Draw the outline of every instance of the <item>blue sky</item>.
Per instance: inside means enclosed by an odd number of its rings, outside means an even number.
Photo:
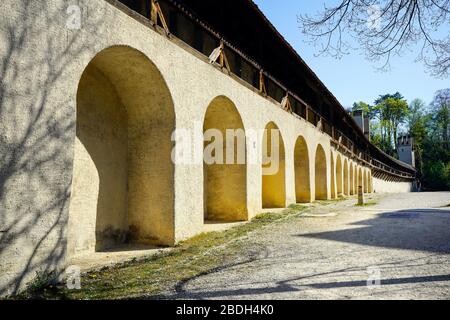
[[[298,14],[313,14],[322,8],[324,3],[330,4],[337,1],[309,0],[253,0],[279,31],[314,71],[328,88],[338,99],[345,108],[349,107],[356,101],[363,101],[371,103],[381,94],[400,92],[409,101],[415,98],[422,98],[427,104],[431,102],[435,91],[445,88],[450,87],[450,79],[437,79],[430,76],[421,62],[414,62],[418,52],[407,53],[401,57],[395,57],[391,59],[392,69],[386,73],[376,70],[376,64],[366,59],[360,51],[353,51],[339,60],[332,57],[316,57],[317,49],[313,45],[306,42],[305,36],[301,33],[297,19]]]

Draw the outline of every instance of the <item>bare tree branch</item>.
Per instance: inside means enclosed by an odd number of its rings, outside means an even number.
[[[351,48],[351,39],[357,39],[359,46],[365,53],[367,58],[373,61],[384,61],[380,69],[389,68],[391,56],[401,56],[405,51],[416,49],[420,44],[417,60],[423,62],[433,76],[440,78],[448,77],[450,66],[450,0],[342,0],[339,4],[333,7],[326,7],[313,17],[301,14],[298,18],[302,31],[314,45],[320,45],[319,55],[328,55],[339,58],[348,53]]]

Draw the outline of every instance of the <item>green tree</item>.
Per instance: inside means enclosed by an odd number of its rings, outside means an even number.
[[[416,145],[421,146],[427,134],[426,124],[428,117],[425,113],[426,106],[424,101],[420,99],[414,99],[409,106],[409,111],[407,117],[407,122],[409,130],[409,134],[414,137]]]
[[[450,131],[449,133],[450,125],[449,126],[450,118],[450,89],[444,89],[436,92],[434,99],[430,106],[434,123],[433,129],[435,138],[441,141],[448,150],[449,144]]]
[[[387,153],[393,156],[396,156],[397,142],[399,126],[406,121],[409,107],[406,101],[401,94],[397,92],[398,93],[381,95],[379,98],[375,100],[375,105],[373,108],[373,114],[378,119],[381,138],[381,148]]]
[[[373,144],[379,148],[383,150],[384,150],[382,144],[383,144],[382,139],[380,132],[380,126],[378,122],[371,122],[370,125],[370,139]]]
[[[440,190],[450,190],[450,89],[438,90],[429,108],[421,99],[413,99],[409,105],[400,93],[380,95],[373,106],[363,102],[354,103],[351,111],[362,110],[371,117],[371,140],[373,144],[392,156],[396,156],[397,138],[402,124],[406,124],[407,132],[415,139],[415,147],[417,176],[421,181],[425,190],[435,191]]]
[[[423,164],[423,143],[427,136],[427,124],[429,117],[425,112],[426,106],[425,102],[420,99],[414,99],[410,104],[409,108],[409,112],[407,118],[407,122],[409,133],[414,139],[415,163],[417,171],[417,175],[420,180],[422,180]]]
[[[386,107],[389,111],[390,115],[391,130],[393,135],[393,141],[397,151],[397,146],[398,132],[400,124],[404,123],[407,117],[409,108],[407,101],[402,99],[394,98],[389,98],[385,100]]]
[[[371,108],[367,103],[360,101],[361,102],[357,102],[353,103],[353,106],[351,111],[353,112],[362,110],[365,115],[369,115],[370,113]]]
[[[450,190],[450,163],[449,134],[449,116],[450,88],[436,92],[434,99],[427,111],[425,105],[421,100],[416,99],[411,102],[408,118],[408,125],[410,134],[415,138],[416,142],[415,151],[416,151],[418,175],[422,182],[424,189],[429,190]]]
[[[376,99],[374,103],[377,105],[381,103],[389,98],[392,98],[401,100],[405,99],[403,98],[405,97],[398,92],[397,92],[393,94],[388,94],[380,95],[379,98]]]

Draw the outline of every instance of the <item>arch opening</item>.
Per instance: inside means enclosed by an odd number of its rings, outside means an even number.
[[[337,187],[337,191],[338,197],[341,197],[343,194],[343,178],[342,176],[343,172],[342,167],[342,163],[341,156],[339,155],[337,156],[336,165],[336,175]]]
[[[263,137],[263,146],[262,150],[263,154],[262,175],[262,208],[284,208],[286,205],[285,169],[285,150],[283,138],[279,129],[275,123],[271,122],[265,127],[265,131]]]
[[[369,189],[368,184],[369,186],[368,178],[368,174],[366,170],[364,172],[364,193],[368,193],[369,191]]]
[[[204,221],[217,221],[221,222],[230,221],[244,221],[248,219],[247,210],[247,187],[246,145],[245,131],[242,119],[234,103],[224,96],[219,96],[210,103],[206,111],[203,128],[205,136],[209,136],[208,131],[212,132],[211,141],[205,141],[205,156],[212,155],[211,159],[205,159],[204,164]],[[208,146],[213,147],[210,152],[206,152]],[[213,135],[218,133],[222,138]],[[217,139],[223,139],[219,142]]]
[[[344,161],[344,165],[343,169],[344,173],[343,175],[344,179],[343,183],[344,187],[344,193],[345,195],[349,195],[349,177],[348,166],[348,162],[346,158]]]
[[[354,182],[354,178],[353,176],[354,172],[353,163],[350,163],[350,195],[354,195],[355,193]]]
[[[129,243],[156,244],[171,245],[174,241],[174,166],[171,157],[173,146],[171,136],[175,126],[175,113],[170,91],[157,67],[142,53],[130,47],[124,46],[113,46],[98,53],[85,68],[78,85],[76,116],[77,114],[72,191],[69,213],[68,236],[68,257],[84,252],[100,251]]]
[[[298,203],[306,203],[311,202],[310,181],[310,176],[309,155],[308,148],[306,142],[304,138],[300,136],[296,142],[294,154],[295,179],[296,201]]]
[[[331,197],[332,199],[336,199],[337,198],[336,187],[335,170],[334,161],[335,163],[333,153],[331,153],[330,173],[331,185]]]
[[[362,193],[363,191],[363,175],[362,170],[360,167],[358,170],[358,191],[359,193],[359,188],[361,188]]]
[[[327,183],[327,162],[325,152],[322,146],[319,144],[316,149],[315,162],[315,200],[328,200]]]

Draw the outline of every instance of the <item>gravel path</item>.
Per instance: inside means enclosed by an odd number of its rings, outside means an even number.
[[[307,215],[275,224],[254,233],[242,243],[242,256],[233,264],[219,268],[213,272],[178,284],[175,290],[164,297],[171,299],[380,299],[450,299],[450,206],[450,193],[413,193],[378,196],[378,204],[362,208],[354,206],[355,199],[338,202],[328,206],[315,208]],[[378,287],[376,279],[381,281]]]

